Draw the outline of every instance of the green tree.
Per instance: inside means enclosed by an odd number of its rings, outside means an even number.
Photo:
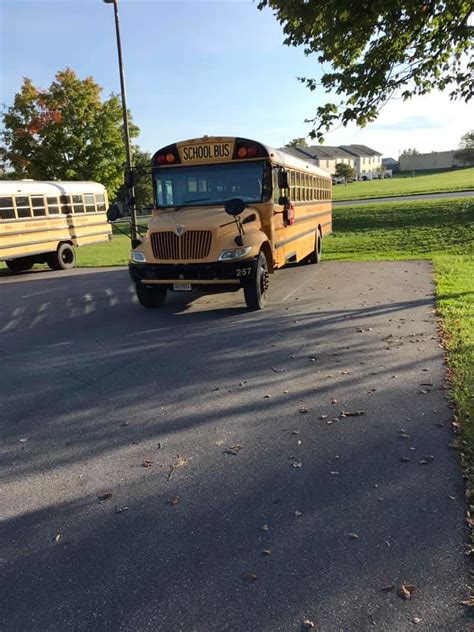
[[[111,95],[106,101],[101,101],[101,87],[90,77],[80,80],[73,71],[69,68],[58,72],[48,89],[44,90],[35,87],[29,78],[25,78],[21,89],[15,96],[13,105],[2,113],[3,123],[1,157],[4,163],[13,169],[13,177],[41,179],[94,180],[103,183],[112,197],[121,185],[125,160],[121,104],[117,95]],[[132,124],[130,130],[132,138],[138,134],[138,128]]]
[[[343,177],[346,182],[350,182],[355,179],[356,173],[354,168],[348,164],[344,163],[337,163],[335,167],[335,175],[338,177]]]
[[[149,207],[153,205],[153,190],[151,174],[151,154],[136,147],[132,147],[132,157],[135,173],[135,199],[137,211],[141,212]],[[125,202],[127,198],[127,192],[123,184],[117,191],[116,199],[121,202]]]
[[[309,146],[304,136],[299,138],[295,138],[287,143],[285,147],[293,148],[302,147],[307,147]]]
[[[404,156],[419,155],[420,152],[415,148],[410,148],[403,150],[400,155],[400,156]]]
[[[455,153],[455,158],[459,161],[465,166],[468,166],[474,164],[474,129],[462,135],[459,148]]]
[[[299,78],[311,91],[332,92],[334,100],[318,107],[315,116],[307,121],[315,126],[309,137],[322,140],[324,131],[329,130],[334,123],[346,124],[353,122],[362,127],[377,118],[379,108],[397,93],[405,100],[415,95],[428,93],[433,90],[449,90],[451,98],[468,101],[473,95],[474,48],[473,27],[468,23],[472,12],[472,0],[392,0],[384,2],[368,0],[259,0],[258,8],[271,7],[283,28],[286,45],[303,46],[306,55],[316,54],[319,64],[328,64],[319,81],[311,78]]]

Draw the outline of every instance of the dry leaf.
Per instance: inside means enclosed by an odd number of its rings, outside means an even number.
[[[298,412],[303,414],[308,413],[308,408],[304,407],[302,407],[298,410],[300,411]]]
[[[115,513],[118,514],[122,513],[129,510],[131,508],[128,506],[119,506],[117,505],[115,509]]]
[[[324,414],[322,415],[320,415],[319,418],[321,420],[327,419],[328,415]]]
[[[25,443],[28,442],[28,438],[27,437],[23,437],[19,439],[20,444],[21,443]]]
[[[267,531],[269,530],[269,526],[266,522],[261,528],[262,531]]]
[[[270,398],[272,396],[269,394],[265,394],[263,398],[266,399]]]
[[[53,539],[54,542],[57,543],[61,540],[61,536],[62,537],[60,533],[59,533],[55,535]]]
[[[152,466],[154,462],[153,460],[145,459],[142,464],[142,467],[147,468]]]
[[[422,619],[420,617],[416,617],[416,616],[412,618],[412,623],[416,624],[421,623]]]
[[[100,502],[104,502],[108,500],[113,496],[112,492],[107,492],[103,494],[98,496],[99,503]]]
[[[314,622],[308,619],[304,619],[302,625],[302,626],[305,630],[309,630],[314,628],[315,626]]]
[[[399,592],[399,596],[404,599],[410,599],[412,595],[416,588],[412,585],[405,585],[405,584],[400,587]]]
[[[175,496],[173,497],[166,502],[171,506],[176,506],[180,500],[180,498],[179,496]]]
[[[298,446],[302,445],[302,441],[301,440],[297,440],[297,442],[296,442]]]
[[[381,588],[381,591],[386,593],[391,592],[393,592],[395,589],[395,585],[391,584],[392,585],[388,585]]]
[[[293,462],[291,465],[292,468],[294,469],[298,469],[302,467],[302,463],[298,462]]]
[[[249,572],[246,574],[246,578],[250,581],[255,581],[259,578],[258,577],[255,573],[251,572]]]
[[[428,464],[433,462],[434,458],[434,456],[432,455],[425,455],[423,459],[419,461],[419,464]]]
[[[272,367],[272,371],[276,373],[280,373],[285,372],[285,369],[279,369]]]
[[[474,607],[474,596],[472,597],[471,597],[466,600],[460,601],[461,605],[468,607]]]
[[[243,446],[241,445],[234,445],[236,446],[231,446],[229,447],[225,450],[224,451],[225,454],[236,455],[239,453]]]
[[[266,556],[270,556],[272,553],[272,549],[268,548],[269,549],[263,549],[262,553]]]
[[[406,431],[402,430],[400,432],[400,437],[403,438],[408,439],[410,436],[409,435]]]
[[[355,416],[361,416],[366,414],[366,411],[361,411],[363,410],[359,411],[351,411],[353,412],[346,411],[342,411],[340,414],[340,416],[348,417]]]
[[[400,457],[400,462],[402,462],[406,463],[411,461],[412,460],[408,457]]]
[[[331,404],[335,404],[337,403],[337,399],[333,398],[331,398],[330,401]]]
[[[348,533],[348,537],[351,539],[359,539],[359,536],[355,533]]]
[[[331,471],[330,474],[334,476],[335,476],[339,475],[339,471]]]
[[[303,513],[299,511],[295,511],[294,513],[295,517],[300,517],[302,514]]]

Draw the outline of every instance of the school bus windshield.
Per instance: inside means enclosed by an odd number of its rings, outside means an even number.
[[[154,172],[156,187],[156,202],[158,207],[195,206],[221,204],[227,200],[237,197],[248,203],[256,203],[267,201],[271,195],[271,167],[266,161],[255,161],[243,163],[219,164],[179,167],[158,167]]]

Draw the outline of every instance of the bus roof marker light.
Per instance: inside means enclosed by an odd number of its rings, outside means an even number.
[[[175,157],[172,153],[168,153],[167,155],[166,153],[166,158],[165,158],[167,163],[173,163],[175,161]]]
[[[164,164],[166,160],[164,154],[158,154],[156,158],[156,162],[159,164]]]
[[[247,157],[247,148],[243,146],[241,146],[238,150],[238,156],[239,158],[243,158]]]
[[[247,156],[250,158],[255,157],[257,153],[257,147],[253,145],[252,145],[247,148]]]

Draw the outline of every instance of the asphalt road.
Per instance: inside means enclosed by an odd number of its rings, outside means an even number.
[[[474,191],[458,191],[454,192],[447,192],[428,194],[408,195],[393,197],[384,197],[363,199],[339,201],[333,201],[333,207],[362,204],[392,202],[431,199],[458,198],[474,196]]]
[[[462,481],[452,443],[451,414],[443,389],[444,369],[436,331],[431,268],[428,262],[325,263],[282,270],[272,278],[270,306],[262,313],[246,313],[240,294],[197,298],[176,294],[163,310],[145,310],[136,304],[125,270],[44,272],[0,278],[1,440],[1,632],[142,632],[299,632],[306,617],[322,632],[409,631],[462,632],[470,627],[460,603],[468,583]],[[403,583],[416,587],[409,600],[396,593]]]

